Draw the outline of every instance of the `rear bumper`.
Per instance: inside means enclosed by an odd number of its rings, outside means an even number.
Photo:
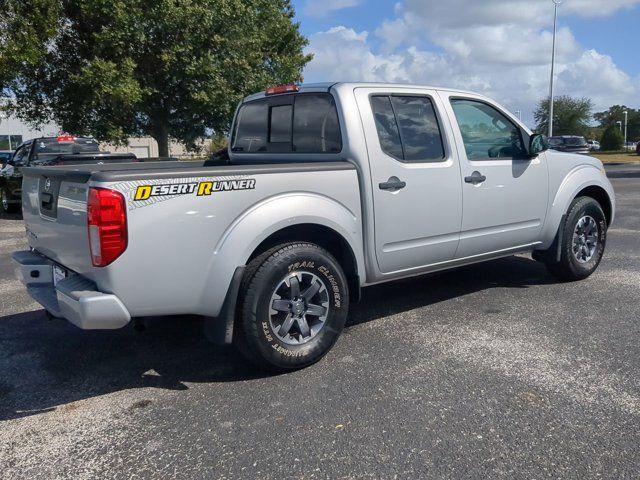
[[[117,296],[100,292],[91,281],[79,275],[73,275],[61,280],[54,287],[53,280],[53,268],[54,262],[37,253],[29,251],[20,251],[14,253],[12,257],[16,267],[16,276],[25,285],[30,296],[39,303],[53,316],[64,318],[80,328],[85,329],[115,329],[123,327],[129,323],[131,319],[130,314]]]

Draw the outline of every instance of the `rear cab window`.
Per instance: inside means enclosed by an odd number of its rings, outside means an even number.
[[[336,105],[333,96],[328,93],[297,93],[263,98],[245,103],[239,108],[232,137],[231,151],[235,153],[282,153],[315,154],[336,154],[342,152],[342,140]]]
[[[99,144],[94,138],[72,137],[55,137],[51,138],[44,138],[35,140],[34,151],[33,155],[35,159],[39,155],[48,154],[69,154],[96,153],[100,152]]]

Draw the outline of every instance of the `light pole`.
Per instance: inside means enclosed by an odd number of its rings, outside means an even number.
[[[619,121],[614,122],[619,126],[619,130],[621,134],[622,132],[622,123],[623,122]]]
[[[627,137],[627,131],[628,115],[628,111],[625,110],[623,113],[624,115],[624,147],[623,147],[626,151]]]
[[[558,6],[563,2],[560,0],[552,0],[554,4],[554,19],[553,38],[552,49],[551,70],[550,83],[549,106],[549,123],[548,136],[551,137],[553,136],[553,125],[554,103],[554,75],[555,53],[556,36],[557,24],[557,14]]]

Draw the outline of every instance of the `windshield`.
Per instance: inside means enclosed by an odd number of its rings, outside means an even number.
[[[587,144],[586,140],[582,137],[567,137],[569,138],[565,138],[565,142],[567,145],[576,146],[582,146],[587,145]]]
[[[59,141],[58,138],[45,138],[36,140],[35,154],[67,154],[92,153],[99,152],[99,145],[97,141],[91,138],[78,138],[80,137],[67,140]]]

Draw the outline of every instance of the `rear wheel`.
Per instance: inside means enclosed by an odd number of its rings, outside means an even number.
[[[234,340],[243,354],[258,365],[282,370],[303,368],[319,360],[332,348],[343,328],[347,316],[349,303],[347,282],[341,267],[331,254],[317,245],[306,243],[290,243],[275,247],[259,256],[248,265],[241,289],[240,310]]]
[[[580,280],[588,277],[596,270],[602,258],[605,249],[607,224],[605,215],[599,203],[591,197],[579,197],[572,202],[565,220],[565,224],[560,242],[560,261],[547,262],[548,270],[560,279],[569,281]]]
[[[6,186],[2,186],[4,187],[0,187],[0,211],[8,213],[16,213],[19,209],[19,205],[14,203],[10,203],[10,198],[11,198]]]

